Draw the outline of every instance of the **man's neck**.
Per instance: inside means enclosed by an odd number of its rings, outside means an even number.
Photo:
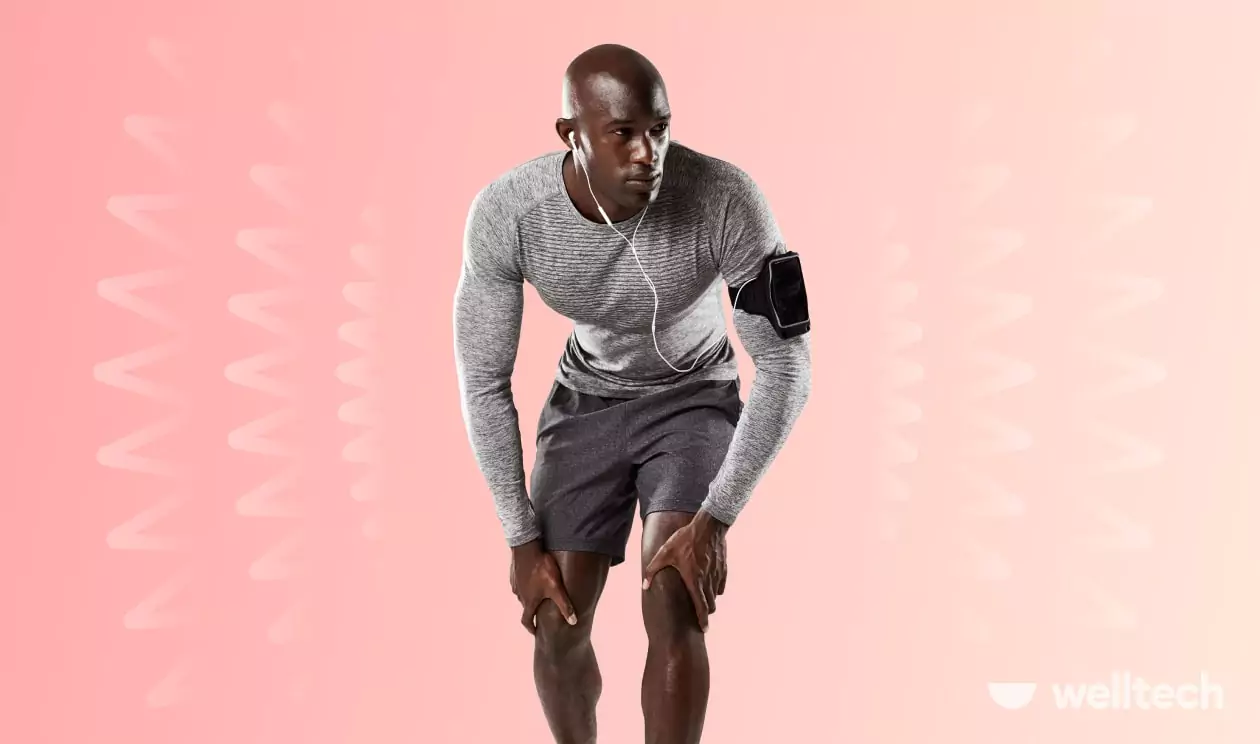
[[[615,223],[630,219],[636,213],[624,213],[623,209],[609,199],[603,199],[597,205],[592,195],[593,185],[587,183],[587,176],[578,165],[571,150],[566,157],[563,169],[563,181],[569,198],[579,213],[589,221],[602,224],[606,222],[598,209],[602,205],[610,220]]]

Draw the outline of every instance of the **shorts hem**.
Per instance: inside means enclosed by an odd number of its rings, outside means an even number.
[[[601,544],[596,542],[575,540],[545,540],[546,549],[548,552],[557,551],[594,553],[608,556],[611,561],[610,565],[615,566],[625,561],[625,549],[610,546],[605,543]]]
[[[668,500],[653,503],[642,510],[642,516],[645,518],[650,514],[657,512],[668,511],[672,511],[688,513],[693,515],[699,512],[702,506],[702,502],[690,501],[672,501]]]

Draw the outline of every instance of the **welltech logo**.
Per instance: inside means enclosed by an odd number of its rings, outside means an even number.
[[[1210,681],[1206,672],[1202,673],[1197,681],[1176,683],[1152,682],[1129,671],[1116,671],[1111,674],[1108,680],[1073,683],[1053,683],[1049,685],[1055,707],[1061,710],[1113,710],[1117,711],[1178,710],[1221,710],[1224,706],[1224,691],[1221,685]],[[1035,682],[990,682],[988,686],[988,693],[993,702],[1007,710],[1025,709],[1034,701],[1039,685]]]

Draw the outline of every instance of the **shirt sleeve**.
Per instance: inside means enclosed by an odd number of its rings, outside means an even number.
[[[811,386],[810,333],[782,340],[768,319],[734,308],[733,321],[740,342],[755,364],[755,377],[723,465],[710,485],[703,508],[722,523],[732,525],[785,443],[807,401]],[[718,223],[715,251],[719,272],[729,286],[737,288],[759,275],[767,258],[786,251],[780,231],[764,195],[747,175],[736,170],[728,181],[728,189]]]
[[[542,535],[526,490],[518,411],[514,403],[511,381],[518,350],[523,312],[524,284],[517,259],[515,219],[496,203],[488,189],[479,193],[472,203],[466,223],[459,280],[454,299],[454,345],[462,412],[471,446],[479,468],[489,488],[507,543],[513,547],[532,541]]]

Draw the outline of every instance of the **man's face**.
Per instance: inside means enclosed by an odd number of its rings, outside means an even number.
[[[603,199],[609,199],[624,208],[636,209],[645,206],[660,188],[665,155],[669,144],[670,113],[665,91],[661,85],[640,86],[640,91],[609,77],[600,77],[590,83],[587,93],[593,99],[584,108],[579,120],[579,138],[586,156],[593,188]]]

